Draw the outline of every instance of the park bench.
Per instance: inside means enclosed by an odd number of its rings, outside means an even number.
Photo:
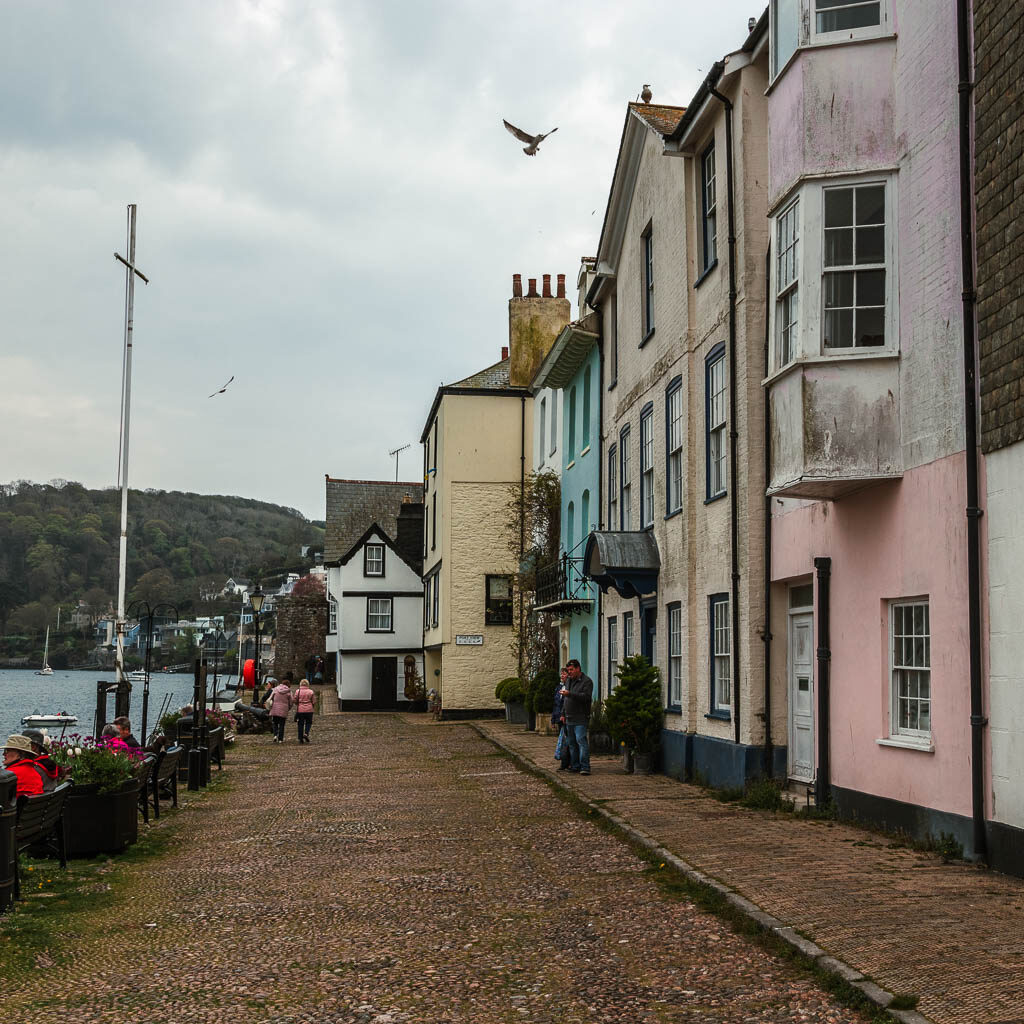
[[[139,803],[139,808],[147,825],[149,821],[148,792],[150,781],[158,760],[158,755],[151,753],[146,753],[144,757],[139,763],[135,772],[139,785],[138,795]]]
[[[177,794],[178,768],[183,749],[179,744],[164,750],[159,757],[153,770],[151,791],[155,816],[159,819],[160,813],[160,798],[164,797],[172,801],[172,806],[177,808],[178,804]]]
[[[221,725],[217,727],[209,729],[207,736],[207,750],[208,764],[215,761],[219,770],[223,769],[223,758],[225,750],[224,729]],[[179,728],[178,735],[178,744],[184,749],[178,765],[178,777],[180,781],[188,782],[188,753],[191,749],[192,743],[191,725],[184,729]]]
[[[71,787],[71,783],[62,783],[51,792],[33,796],[21,795],[17,800],[15,835],[16,850],[19,854],[30,847],[41,846],[58,856],[62,868],[66,868],[67,863],[64,830],[62,818],[65,798]],[[20,873],[16,865],[14,891],[16,900],[20,898]]]

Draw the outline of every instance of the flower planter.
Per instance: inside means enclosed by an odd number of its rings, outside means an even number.
[[[650,753],[633,752],[634,772],[637,774],[650,775],[653,771],[654,754]]]
[[[415,713],[425,713],[428,708],[428,703],[426,699],[420,700],[411,700],[409,710]]]
[[[506,702],[505,706],[506,710],[506,720],[509,724],[518,725],[528,725],[529,721],[528,714],[524,704],[520,703],[512,703]]]
[[[623,747],[622,750],[622,764],[624,772],[628,774],[633,773],[634,767],[633,752],[627,748]]]
[[[86,857],[101,853],[117,853],[136,842],[138,833],[138,799],[139,781],[131,780],[114,792],[99,794],[95,785],[72,787],[65,800],[63,818],[67,857]]]

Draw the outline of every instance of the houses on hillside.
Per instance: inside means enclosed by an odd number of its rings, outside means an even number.
[[[560,275],[556,292],[514,279],[507,350],[498,362],[436,392],[423,429],[422,640],[424,674],[448,717],[496,712],[495,682],[537,669],[522,654],[523,618],[540,614],[555,622],[560,662],[578,658],[602,699],[614,688],[621,659],[641,653],[661,671],[665,712],[660,767],[670,774],[734,787],[767,775],[847,815],[924,836],[952,835],[969,854],[1024,874],[1020,615],[1024,428],[1019,257],[1024,244],[1013,196],[1024,137],[999,92],[1023,43],[1003,40],[1009,0],[988,5],[974,28],[974,60],[956,10],[890,0],[877,3],[773,0],[733,51],[715,62],[686,106],[628,103],[597,250],[580,264],[575,319]],[[510,498],[531,473],[551,473],[561,487],[558,556],[536,568],[534,592],[516,593],[511,582],[532,558],[524,521],[509,521]],[[368,512],[332,557],[366,569],[366,547],[395,541],[393,530]],[[373,694],[373,669],[362,666],[360,692]]]

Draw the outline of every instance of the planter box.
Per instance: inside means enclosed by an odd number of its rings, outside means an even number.
[[[117,853],[136,842],[138,833],[138,800],[139,784],[136,779],[125,783],[118,791],[99,795],[95,786],[75,786],[69,791],[64,804],[63,820],[67,857],[84,857],[102,853]]]
[[[636,774],[649,775],[653,773],[654,759],[654,755],[650,753],[644,753],[634,752],[633,756],[634,770]]]
[[[622,764],[624,772],[629,773],[634,773],[634,756],[632,751],[627,748],[622,748]]]
[[[506,703],[506,720],[509,724],[528,725],[529,717],[524,704],[520,703]]]

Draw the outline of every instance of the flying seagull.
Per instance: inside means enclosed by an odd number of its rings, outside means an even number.
[[[235,378],[233,374],[230,379],[219,389],[209,396],[209,398],[215,397],[216,395],[224,393],[229,385]]]
[[[531,156],[535,155],[541,142],[548,136],[558,130],[557,127],[546,133],[533,136],[515,127],[506,120],[503,119],[503,124],[510,133],[520,141],[527,144],[522,151],[527,155]]]

